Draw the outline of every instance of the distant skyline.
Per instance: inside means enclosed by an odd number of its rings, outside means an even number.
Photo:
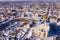
[[[60,0],[0,0],[1,1],[60,1]]]

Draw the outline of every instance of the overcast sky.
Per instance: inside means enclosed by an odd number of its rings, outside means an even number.
[[[0,0],[1,1],[46,1],[44,0]],[[60,1],[60,0],[46,0],[49,1]]]

